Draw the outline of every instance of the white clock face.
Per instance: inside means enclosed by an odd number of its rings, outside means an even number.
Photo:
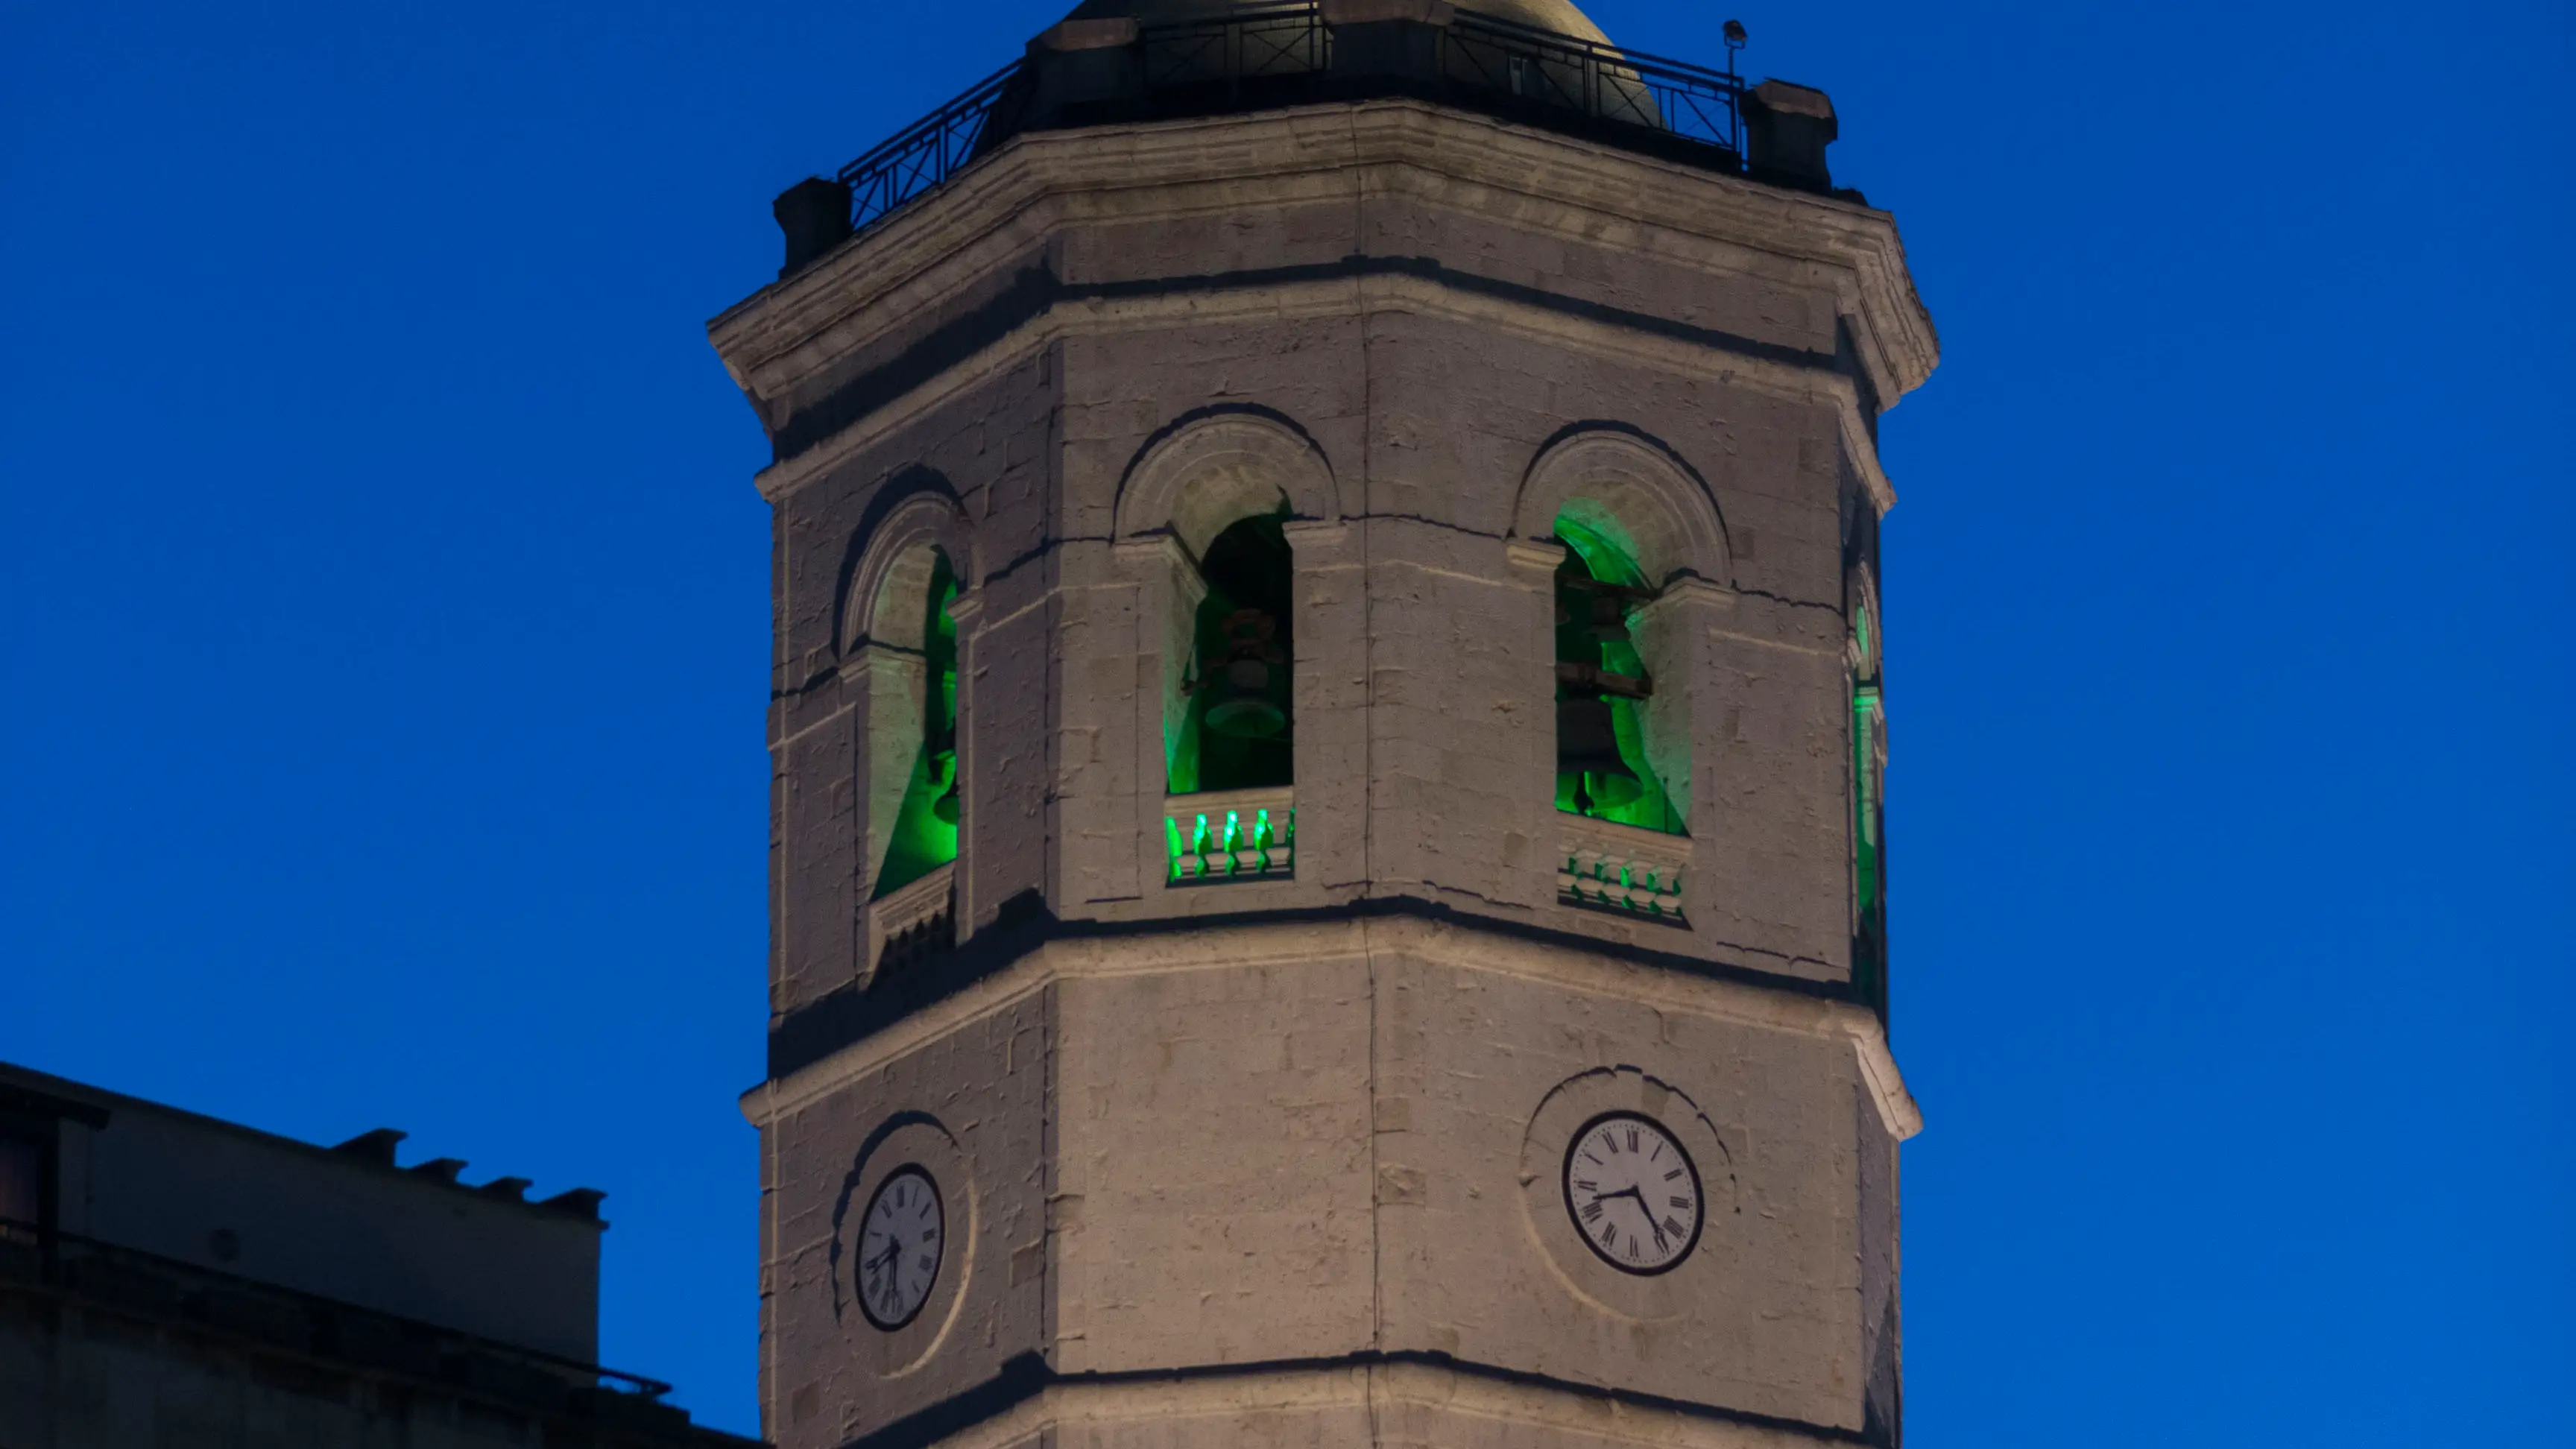
[[[889,1176],[872,1197],[862,1223],[857,1270],[859,1298],[867,1319],[880,1330],[892,1331],[906,1326],[920,1313],[938,1279],[945,1248],[944,1202],[934,1180],[919,1166],[905,1166]]]
[[[1565,1154],[1564,1197],[1577,1232],[1596,1255],[1615,1269],[1641,1276],[1663,1273],[1679,1266],[1697,1245],[1705,1215],[1704,1193],[1695,1165],[1679,1143],[1659,1122],[1636,1113],[1610,1113],[1594,1119],[1578,1132]]]

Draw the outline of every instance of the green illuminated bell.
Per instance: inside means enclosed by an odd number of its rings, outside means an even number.
[[[1284,658],[1273,645],[1277,622],[1261,610],[1241,610],[1229,616],[1222,626],[1228,642],[1228,660],[1209,682],[1212,697],[1204,718],[1208,728],[1224,736],[1248,739],[1274,739],[1286,729],[1289,719],[1274,687]]]
[[[1271,696],[1272,667],[1264,660],[1238,658],[1228,663],[1214,684],[1214,699],[1205,715],[1207,726],[1218,733],[1237,738],[1265,739],[1277,737],[1287,726],[1287,716]]]
[[[1614,807],[1630,804],[1644,796],[1644,785],[1620,753],[1611,702],[1597,697],[1565,699],[1558,702],[1558,773],[1580,775],[1579,791],[1595,804]]]
[[[1619,773],[1589,773],[1584,776],[1583,790],[1595,805],[1606,808],[1622,808],[1636,803],[1645,797],[1644,783],[1631,773],[1626,773],[1624,769]]]
[[[960,819],[960,800],[958,786],[957,760],[954,752],[944,752],[934,757],[931,763],[933,777],[943,782],[944,789],[931,806],[933,816],[943,822],[953,825]]]
[[[1588,594],[1589,614],[1587,621],[1588,632],[1598,644],[1626,644],[1632,642],[1633,636],[1627,625],[1625,603],[1618,593],[1605,590]]]

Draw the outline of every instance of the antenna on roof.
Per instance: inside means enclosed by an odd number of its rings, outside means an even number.
[[[1730,18],[1724,22],[1722,33],[1727,55],[1727,75],[1729,82],[1729,144],[1740,158],[1743,154],[1741,86],[1737,63],[1738,54],[1749,43],[1749,33],[1740,20]]]

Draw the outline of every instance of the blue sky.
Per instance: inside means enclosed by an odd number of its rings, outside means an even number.
[[[1843,117],[1837,176],[1896,212],[1947,350],[1941,372],[1887,420],[1892,903],[1898,1051],[1932,1124],[1906,1155],[1909,1424],[1916,1446],[2543,1443],[2562,1430],[2571,1264],[2568,989],[2568,362],[2576,15],[2560,4],[1776,5],[1725,9],[1601,0],[1591,13],[1629,45],[1710,60],[1726,13],[1752,28],[1747,68],[1828,88]],[[733,1101],[762,1071],[767,537],[758,428],[703,340],[704,320],[775,273],[771,194],[847,158],[1011,56],[1052,7],[555,1],[224,6],[24,0],[0,14],[0,888],[0,1057],[321,1140],[396,1124],[423,1154],[611,1193],[605,1352],[722,1426],[753,1428],[754,1142]]]

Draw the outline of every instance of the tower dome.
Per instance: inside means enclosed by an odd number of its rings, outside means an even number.
[[[1131,18],[1147,24],[1221,18],[1240,13],[1275,8],[1278,0],[1086,0],[1066,18],[1076,20]],[[1570,0],[1454,0],[1458,7],[1507,21],[1607,44],[1609,38]]]

